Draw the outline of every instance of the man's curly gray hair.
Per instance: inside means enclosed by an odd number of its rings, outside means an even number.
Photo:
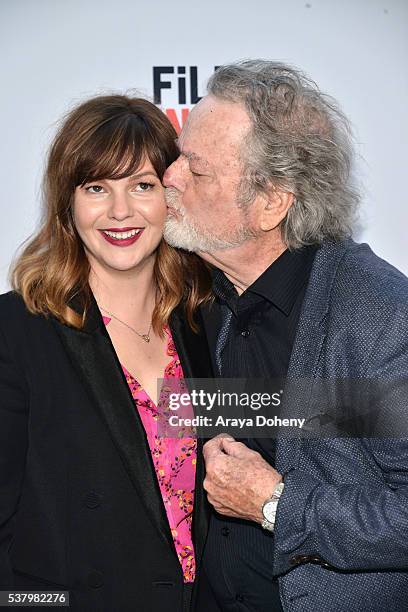
[[[282,224],[282,237],[289,248],[298,248],[307,244],[320,243],[324,238],[338,239],[350,235],[358,204],[359,196],[351,177],[353,154],[352,137],[349,122],[332,98],[322,93],[314,82],[299,70],[280,62],[261,60],[246,60],[219,67],[208,82],[208,93],[220,99],[244,104],[252,122],[252,128],[244,144],[242,155],[244,174],[238,194],[240,206],[246,206],[252,201],[257,193],[271,186],[293,192],[295,200]]]

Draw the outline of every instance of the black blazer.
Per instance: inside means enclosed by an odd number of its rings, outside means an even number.
[[[80,331],[65,326],[52,317],[34,316],[27,311],[21,297],[11,292],[0,296],[0,589],[21,588],[37,590],[58,588],[70,591],[70,610],[84,612],[143,611],[150,612],[182,611],[183,580],[143,427],[115,352],[95,301],[85,328]],[[186,378],[213,376],[204,332],[193,334],[179,310],[173,314],[170,325]],[[193,534],[199,568],[207,531],[208,511],[202,488],[203,472],[202,455],[198,453]]]

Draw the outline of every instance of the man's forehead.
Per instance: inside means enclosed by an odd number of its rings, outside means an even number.
[[[227,149],[232,150],[240,146],[243,137],[248,131],[250,127],[250,119],[243,106],[235,103],[219,100],[211,96],[205,96],[190,113],[177,141],[181,153],[191,160],[204,161],[210,154],[211,158],[218,153],[223,154]]]
[[[245,108],[242,104],[219,99],[209,95],[203,98],[190,112],[181,133],[181,136],[192,131],[203,129],[213,129],[218,133],[222,134],[229,133],[237,133],[243,129],[248,129],[250,126],[250,119]]]

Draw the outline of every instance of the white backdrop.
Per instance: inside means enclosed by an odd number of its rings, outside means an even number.
[[[190,67],[197,67],[198,95],[203,93],[206,80],[216,65],[241,58],[261,57],[288,61],[304,69],[324,90],[337,98],[354,125],[360,158],[357,172],[364,187],[362,226],[358,239],[369,242],[376,252],[408,274],[408,260],[406,226],[408,219],[405,183],[407,172],[408,112],[408,0],[252,0],[248,3],[235,0],[174,1],[108,0],[0,0],[0,50],[2,94],[0,98],[0,153],[1,191],[0,210],[3,230],[0,245],[0,292],[7,289],[7,269],[18,245],[35,229],[40,213],[40,187],[45,151],[54,131],[56,120],[76,102],[96,93],[135,89],[153,98],[153,67],[169,67],[174,73],[162,74],[161,81],[169,81],[171,87],[162,91],[162,109],[174,109],[181,123],[182,110],[190,107]],[[179,104],[177,67],[185,67],[186,101]]]

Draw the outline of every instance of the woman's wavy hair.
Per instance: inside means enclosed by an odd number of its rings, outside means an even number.
[[[161,181],[166,168],[178,157],[175,130],[163,112],[146,99],[121,95],[107,95],[92,98],[73,109],[65,118],[50,148],[43,186],[44,216],[38,232],[25,243],[23,250],[11,268],[10,277],[12,287],[21,294],[29,311],[35,314],[52,315],[65,324],[80,329],[84,326],[92,301],[92,293],[88,282],[90,266],[82,243],[73,221],[73,198],[76,187],[92,181],[104,179],[119,179],[133,175],[147,155]],[[158,248],[154,272],[157,285],[157,300],[153,315],[153,329],[160,334],[172,311],[180,302],[184,303],[187,321],[196,330],[193,314],[197,306],[210,295],[210,282],[208,269],[196,255],[173,249],[162,240]],[[73,298],[80,299],[80,313],[71,306]]]
[[[270,186],[294,193],[295,200],[281,224],[282,237],[287,246],[292,249],[315,243],[320,243],[325,239],[340,239],[351,234],[359,199],[359,195],[352,178],[353,147],[350,125],[334,99],[322,93],[314,82],[295,67],[279,62],[258,59],[242,61],[219,67],[209,80],[208,92],[220,99],[243,104],[252,122],[252,126],[242,149],[243,176],[238,192],[238,204],[242,207],[249,206],[258,192],[266,191]]]

